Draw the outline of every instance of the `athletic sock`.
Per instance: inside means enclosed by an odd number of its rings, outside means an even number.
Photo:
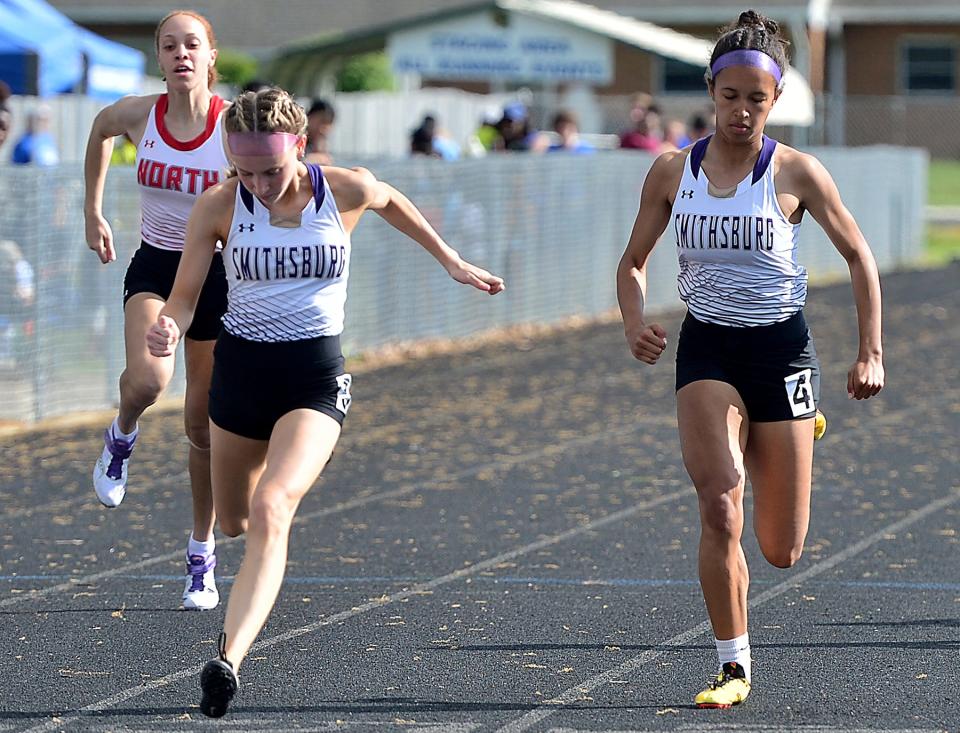
[[[718,653],[720,666],[725,663],[732,662],[736,663],[744,669],[748,683],[751,678],[751,668],[750,649],[748,633],[744,634],[733,639],[725,640],[715,639],[716,648]]]
[[[214,553],[215,547],[215,539],[212,535],[208,541],[202,542],[197,541],[191,533],[188,543],[187,552],[188,556],[197,555],[201,555],[207,557]]]
[[[124,433],[119,426],[118,418],[115,418],[112,424],[111,429],[113,436],[128,442],[138,434],[139,429],[138,424],[131,433]]]

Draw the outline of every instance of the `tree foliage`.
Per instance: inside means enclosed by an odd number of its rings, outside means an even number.
[[[337,77],[337,91],[344,92],[390,90],[394,90],[394,80],[386,54],[382,52],[375,52],[351,57],[345,61]]]
[[[257,76],[259,64],[255,58],[245,53],[228,49],[221,49],[217,57],[216,66],[220,80],[223,82],[240,88]]]

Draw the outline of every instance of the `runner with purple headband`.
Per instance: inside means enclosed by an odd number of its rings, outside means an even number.
[[[723,708],[744,702],[751,690],[751,654],[747,628],[748,571],[741,543],[744,521],[743,498],[748,473],[754,496],[754,530],[761,550],[770,564],[787,569],[799,560],[809,524],[814,439],[818,430],[820,370],[812,338],[804,320],[807,275],[797,258],[800,221],[808,210],[849,264],[858,316],[859,353],[847,376],[848,395],[861,400],[878,394],[884,383],[881,343],[880,281],[872,254],[829,174],[816,159],[764,136],[765,123],[778,98],[787,64],[784,43],[776,23],[749,10],[717,40],[706,77],[716,111],[716,133],[685,149],[664,153],[656,160],[645,181],[636,222],[618,271],[618,295],[631,354],[644,363],[656,364],[666,347],[667,333],[659,324],[645,320],[646,266],[654,246],[668,225],[675,232],[680,270],[677,287],[688,311],[678,336],[676,378],[678,424],[683,461],[697,492],[700,517],[699,576],[718,654],[719,673],[694,699],[698,707]]]

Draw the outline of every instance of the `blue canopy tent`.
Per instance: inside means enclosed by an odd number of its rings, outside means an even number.
[[[138,50],[104,38],[84,28],[77,27],[79,41],[87,63],[85,82],[85,91],[88,95],[107,100],[113,100],[128,94],[139,93],[145,69],[145,55]]]
[[[145,65],[145,56],[139,51],[103,38],[78,26],[43,0],[0,0],[0,78],[7,82],[15,94],[46,96],[67,92],[83,92],[108,100],[138,91]]]
[[[62,25],[52,23],[43,16],[37,16],[15,0],[0,0],[0,78],[7,83],[15,94],[49,96],[75,90],[82,80],[84,68],[80,46],[74,33],[64,33]]]

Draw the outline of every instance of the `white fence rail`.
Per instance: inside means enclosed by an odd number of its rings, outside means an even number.
[[[506,95],[477,95],[454,89],[424,89],[407,93],[393,92],[372,92],[341,94],[332,99],[336,112],[336,121],[330,141],[330,149],[338,156],[405,156],[409,154],[411,132],[419,126],[426,114],[434,115],[451,139],[462,145],[475,130],[488,110],[499,109],[513,97]],[[45,100],[23,96],[11,97],[9,103],[13,112],[13,124],[7,144],[0,150],[0,161],[8,161],[15,143],[24,130],[29,113],[42,104],[50,112],[50,129],[56,141],[62,163],[82,162],[89,133],[94,117],[104,105],[102,101],[79,95],[65,95]],[[230,89],[224,88],[217,91],[228,99],[233,95]],[[301,104],[309,109],[310,99],[300,99]]]

